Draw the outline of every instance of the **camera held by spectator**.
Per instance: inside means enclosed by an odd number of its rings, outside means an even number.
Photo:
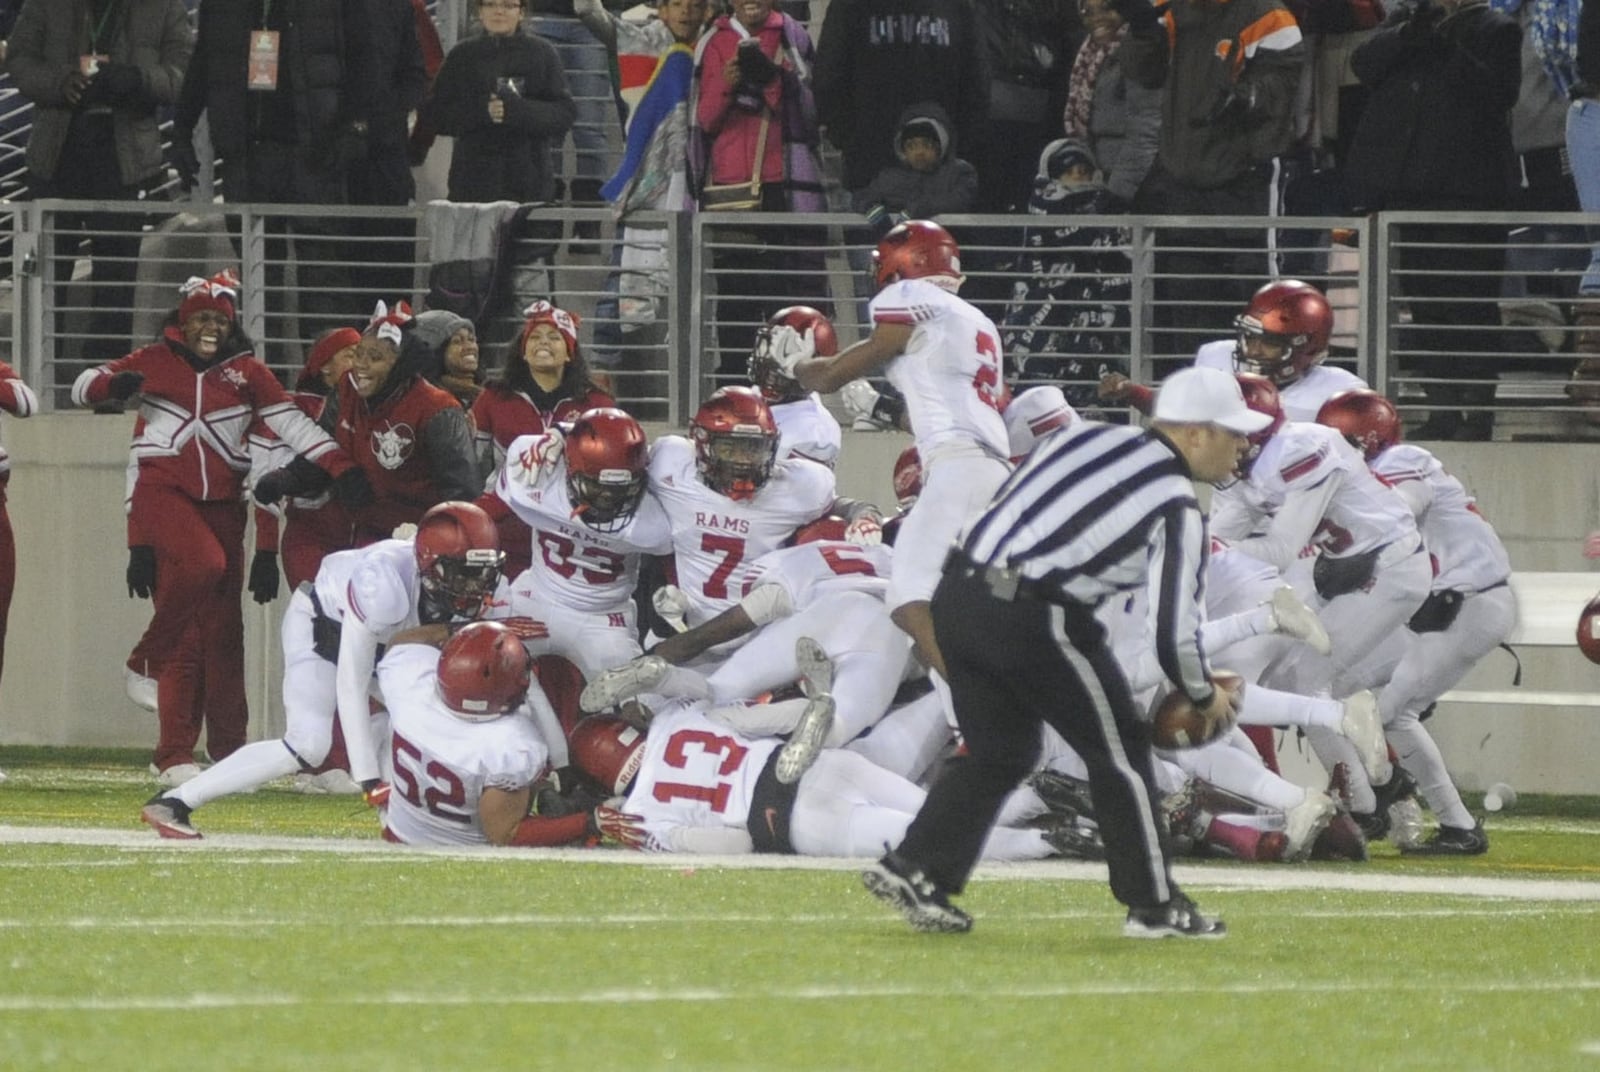
[[[764,109],[764,88],[779,75],[779,67],[762,51],[758,39],[748,38],[740,42],[736,52],[736,62],[738,70],[738,82],[734,90],[734,107],[754,115]]]

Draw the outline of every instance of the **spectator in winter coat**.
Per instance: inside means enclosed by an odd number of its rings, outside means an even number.
[[[479,0],[476,11],[486,33],[458,44],[447,54],[426,109],[437,132],[455,138],[448,183],[448,199],[459,202],[515,201],[521,203],[550,201],[555,191],[551,149],[572,126],[577,113],[557,51],[546,41],[519,31],[524,8],[520,0]]]
[[[900,115],[907,106],[922,101],[938,101],[952,118],[955,144],[974,146],[989,110],[989,84],[984,45],[973,4],[968,0],[831,0],[819,39],[815,80],[819,115],[829,141],[843,153],[843,187],[852,194],[864,188],[883,168],[893,163],[894,136]]]
[[[1081,222],[1071,217],[1106,213],[1110,194],[1100,177],[1092,152],[1083,142],[1069,138],[1051,142],[1042,152],[1028,212],[1042,218],[1023,232],[1027,251],[1010,270],[1016,282],[1001,325],[1003,350],[1018,381],[1060,383],[1070,404],[1083,408],[1096,404],[1096,382],[1106,372],[1125,372],[1130,324],[1131,266],[1127,251],[1131,238],[1126,229]]]
[[[1353,140],[1346,171],[1352,204],[1362,211],[1397,210],[1492,212],[1509,208],[1515,174],[1509,112],[1520,92],[1522,31],[1517,21],[1481,0],[1425,0],[1399,8],[1352,54],[1352,70],[1371,91]],[[1411,299],[1411,326],[1399,330],[1399,350],[1420,353],[1401,357],[1407,372],[1427,378],[1492,379],[1497,368],[1486,360],[1466,355],[1495,353],[1502,349],[1498,301],[1504,260],[1504,224],[1420,223],[1400,227],[1397,246],[1402,293]],[[1492,412],[1457,408],[1492,403],[1494,384],[1425,383],[1430,417],[1412,436],[1417,439],[1489,439],[1492,431]]]
[[[1064,135],[1084,141],[1097,162],[1109,197],[1107,209],[1121,211],[1128,209],[1155,160],[1161,122],[1161,92],[1132,81],[1124,70],[1122,49],[1128,34],[1126,25],[1109,0],[1082,0],[1081,11],[1089,33],[1075,57],[1070,74],[1063,123]]]
[[[35,105],[25,155],[33,197],[132,202],[164,174],[157,111],[176,101],[194,39],[182,0],[27,0],[17,17],[8,45],[8,70],[19,92]],[[131,343],[133,292],[138,259],[140,218],[114,214],[66,212],[54,220],[53,282],[60,288],[71,278],[84,231],[91,235],[93,289],[88,300],[94,311],[85,348],[90,362],[106,360],[124,353]],[[55,330],[65,332],[65,313],[57,312]]]
[[[1306,52],[1300,28],[1281,0],[1192,0],[1155,7],[1146,0],[1113,0],[1129,27],[1119,54],[1128,77],[1143,86],[1162,89],[1162,115],[1156,160],[1133,205],[1138,212],[1190,216],[1269,216],[1278,202],[1274,194],[1281,178],[1279,159],[1294,143],[1294,105]],[[1265,229],[1231,231],[1216,227],[1173,229],[1158,236],[1163,246],[1183,248],[1156,257],[1158,324],[1174,330],[1157,340],[1162,355],[1189,354],[1200,339],[1221,332],[1233,310],[1246,303],[1258,280],[1268,274]]]
[[[956,156],[953,131],[948,116],[938,103],[929,101],[909,106],[902,115],[895,139],[896,162],[882,169],[866,188],[855,195],[854,203],[880,236],[905,219],[929,219],[941,214],[974,211],[978,194],[978,177],[974,166]]]
[[[437,374],[433,382],[451,393],[464,410],[469,411],[481,391],[482,372],[479,360],[479,348],[475,329],[471,321],[447,310],[431,310],[416,315],[414,331],[419,340],[431,350]]]

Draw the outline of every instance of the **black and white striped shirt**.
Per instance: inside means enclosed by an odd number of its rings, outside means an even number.
[[[1198,703],[1209,699],[1212,689],[1200,635],[1208,538],[1187,464],[1172,446],[1154,433],[1121,426],[1085,424],[1057,432],[1040,443],[1000,489],[986,513],[968,529],[961,551],[975,565],[1014,570],[1054,602],[1092,606],[1115,594],[1149,586],[1152,631],[1160,663],[1166,675]]]

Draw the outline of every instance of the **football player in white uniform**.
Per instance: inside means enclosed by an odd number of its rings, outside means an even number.
[[[284,657],[283,699],[287,724],[284,738],[246,745],[180,787],[162,792],[145,805],[141,818],[165,838],[200,838],[190,821],[190,812],[217,798],[254,789],[274,779],[320,765],[331,745],[335,711],[347,744],[352,775],[375,806],[386,798],[371,721],[369,697],[380,648],[398,633],[420,625],[475,620],[499,579],[502,559],[496,527],[482,510],[470,503],[446,501],[428,510],[411,540],[390,539],[362,548],[333,553],[324,558],[314,583],[302,586],[291,598],[281,626]]]
[[[1418,716],[1466,675],[1479,660],[1508,639],[1517,622],[1517,603],[1509,583],[1511,564],[1507,551],[1467,490],[1425,448],[1401,442],[1401,420],[1392,402],[1375,392],[1363,390],[1337,394],[1324,405],[1317,420],[1341,432],[1362,452],[1375,475],[1411,507],[1436,567],[1431,593],[1404,631],[1369,657],[1365,668],[1383,683],[1378,710],[1402,766],[1417,780],[1418,789],[1442,825],[1432,838],[1408,851],[1430,854],[1473,855],[1488,850],[1484,830],[1462,803],[1437,746]]]
[[[478,500],[492,518],[511,511],[532,529],[532,564],[497,597],[509,600],[509,615],[543,621],[548,635],[527,641],[532,655],[557,654],[571,661],[587,680],[640,654],[634,596],[643,555],[667,555],[674,545],[669,520],[659,503],[646,492],[649,447],[643,429],[633,417],[616,408],[598,408],[582,412],[565,433],[555,430],[513,440],[493,490]]]
[[[804,346],[786,348],[781,358],[786,371],[804,387],[828,393],[880,370],[904,398],[928,490],[902,522],[888,600],[895,622],[912,636],[922,661],[944,679],[944,666],[933,631],[929,602],[955,538],[964,525],[983,510],[1009,473],[1009,440],[1002,414],[1007,402],[998,329],[981,311],[956,295],[962,282],[959,248],[947,231],[930,221],[908,221],[888,231],[872,254],[878,290],[869,307],[873,328],[871,335],[832,358],[809,355]]]
[[[1301,646],[1270,671],[1268,683],[1299,694],[1346,696],[1364,686],[1356,670],[1363,659],[1414,615],[1428,593],[1433,573],[1411,510],[1368,471],[1363,457],[1335,431],[1320,425],[1284,421],[1274,386],[1263,377],[1245,373],[1238,376],[1248,406],[1274,418],[1266,430],[1253,434],[1240,466],[1240,479],[1219,490],[1212,507],[1211,530],[1235,550],[1287,572],[1308,546],[1319,550],[1313,565],[1313,591],[1300,593],[1324,625],[1333,647],[1327,656]],[[1308,726],[1306,734],[1329,771],[1341,760],[1352,770],[1351,809],[1358,815],[1374,813],[1377,803],[1360,757],[1346,738],[1324,727]]]
[[[817,355],[831,356],[837,353],[837,338],[831,321],[819,311],[809,306],[790,306],[775,312],[759,330],[748,363],[748,376],[768,404],[779,431],[778,459],[796,455],[834,468],[842,445],[842,432],[838,422],[816,392],[805,390],[782,370],[775,355],[795,333],[807,341]]]
[[[718,705],[747,700],[794,682],[801,674],[795,646],[803,636],[813,639],[833,667],[834,722],[824,744],[840,748],[884,716],[909,666],[909,638],[892,623],[882,599],[890,573],[891,553],[887,545],[860,546],[841,539],[844,522],[831,516],[808,525],[797,534],[797,544],[768,553],[741,571],[737,588],[746,593],[741,601],[711,620],[665,640],[635,664],[619,667],[591,683],[581,699],[585,711],[600,711],[645,690],[670,697],[707,698]],[[682,667],[711,650],[742,641],[736,656],[726,657],[703,677]],[[749,718],[729,717],[730,725],[751,731],[757,728],[749,719],[763,717],[760,706],[742,709]]]
[[[649,487],[670,521],[678,586],[687,601],[686,620],[691,627],[716,616],[742,598],[738,578],[742,566],[783,545],[800,526],[833,511],[849,519],[852,541],[870,543],[881,539],[881,518],[870,504],[836,499],[833,470],[800,457],[777,459],[779,434],[768,405],[753,387],[725,387],[715,391],[699,409],[690,424],[691,438],[663,436],[652,446],[649,467]]]
[[[647,736],[607,716],[589,716],[572,734],[573,761],[611,792],[628,795],[623,811],[638,817],[653,851],[714,854],[777,853],[823,856],[874,857],[901,835],[926,796],[923,789],[849,751],[825,748],[797,782],[786,786],[773,774],[782,742],[775,738],[744,736],[705,716],[705,701],[678,700],[655,713]],[[1049,830],[994,827],[982,853],[990,860],[1038,859],[1057,854]]]
[[[1324,295],[1308,283],[1287,279],[1271,282],[1260,288],[1235,320],[1236,339],[1221,339],[1204,344],[1196,351],[1194,366],[1215,368],[1232,373],[1249,372],[1267,377],[1279,391],[1282,409],[1290,421],[1313,422],[1322,403],[1337,392],[1367,386],[1353,373],[1323,364],[1333,325],[1333,313]],[[1110,401],[1125,402],[1148,414],[1153,397],[1152,388],[1132,383],[1119,373],[1109,373],[1101,380],[1100,396]]]
[[[549,766],[549,750],[524,707],[531,689],[531,660],[520,639],[501,623],[470,623],[445,641],[442,649],[401,634],[378,663],[377,674],[390,714],[393,787],[384,815],[384,839],[408,845],[511,845],[520,820],[528,814],[532,785]]]

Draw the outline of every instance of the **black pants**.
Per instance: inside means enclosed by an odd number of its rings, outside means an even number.
[[[1154,258],[1155,277],[1154,340],[1156,356],[1179,359],[1171,367],[1190,365],[1194,350],[1202,343],[1231,333],[1232,321],[1271,274],[1266,230],[1207,227],[1162,230],[1158,236],[1159,247]],[[1200,189],[1185,184],[1156,162],[1132,204],[1135,212],[1196,217],[1215,216],[1267,217],[1273,205],[1273,191],[1280,172],[1271,163],[1260,165],[1218,188]]]
[[[1035,768],[1041,747],[1041,721],[1055,728],[1087,764],[1092,800],[1104,839],[1113,896],[1129,906],[1151,906],[1169,901],[1177,889],[1170,879],[1164,828],[1155,808],[1148,727],[1139,717],[1124,676],[1104,642],[1104,631],[1087,607],[1066,608],[1036,601],[1005,602],[995,598],[981,580],[948,567],[931,602],[935,633],[947,666],[957,719],[968,753],[946,765],[898,851],[952,893],[963,889],[1004,798]]]
[[[56,222],[53,256],[55,295],[58,308],[53,329],[57,337],[56,354],[63,352],[69,314],[58,307],[67,304],[67,286],[85,238],[91,247],[91,285],[87,303],[90,308],[81,364],[55,363],[57,386],[69,386],[84,368],[122,356],[132,348],[132,310],[143,219],[137,215],[91,212],[62,212]],[[133,202],[141,196],[140,186],[122,183],[117,166],[111,114],[78,115],[72,122],[53,178],[30,177],[35,197]]]

